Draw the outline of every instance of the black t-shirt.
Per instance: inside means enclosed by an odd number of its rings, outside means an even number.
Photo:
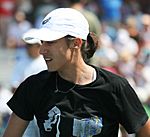
[[[16,115],[25,120],[32,120],[34,115],[37,119],[41,137],[117,137],[118,133],[119,123],[126,129],[128,133],[134,133],[147,121],[148,117],[139,100],[135,92],[129,84],[126,79],[100,68],[95,67],[97,75],[96,80],[89,84],[83,85],[76,85],[72,90],[71,88],[74,84],[61,78],[56,72],[52,72],[44,71],[36,75],[31,76],[24,81],[19,87],[13,96],[8,103],[8,105]],[[57,75],[57,86],[59,90],[64,92],[56,92],[56,77]]]

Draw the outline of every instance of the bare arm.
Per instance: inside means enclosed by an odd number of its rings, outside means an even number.
[[[13,112],[9,120],[8,125],[3,136],[4,137],[22,137],[23,134],[25,130],[29,123],[29,121],[26,121],[20,118],[14,113]]]
[[[141,127],[137,134],[137,137],[150,137],[150,118],[142,128]]]

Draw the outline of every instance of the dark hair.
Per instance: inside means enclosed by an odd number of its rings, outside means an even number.
[[[90,32],[87,37],[87,41],[84,41],[82,46],[81,49],[82,54],[84,61],[87,61],[85,62],[89,61],[89,60],[94,54],[99,44],[99,39],[96,35],[95,33],[91,32]]]

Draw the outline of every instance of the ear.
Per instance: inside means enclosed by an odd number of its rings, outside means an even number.
[[[75,38],[73,44],[73,48],[80,48],[82,45],[82,39],[80,38]]]

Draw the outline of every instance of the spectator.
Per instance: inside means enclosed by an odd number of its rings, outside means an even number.
[[[100,36],[101,32],[101,24],[99,19],[95,13],[91,11],[86,9],[85,6],[85,5],[87,2],[87,0],[68,0],[69,2],[70,7],[80,11],[86,18],[88,20],[90,28],[90,31],[96,33],[97,36]]]
[[[6,42],[8,27],[11,22],[13,18],[12,18],[15,7],[15,1],[13,0],[0,0],[0,47],[2,46],[3,48],[6,47]]]
[[[112,25],[116,24],[114,23],[119,23],[121,20],[121,14],[122,0],[110,0],[112,1],[108,0],[99,0],[99,7],[101,8],[102,12],[102,18],[101,16],[102,21],[110,23]]]
[[[47,67],[42,55],[40,55],[39,50],[40,50],[41,42],[37,39],[33,39],[32,37],[37,33],[37,29],[31,28],[33,29],[31,29],[25,33],[23,34],[22,38],[23,40],[26,44],[27,52],[29,56],[29,60],[31,60],[26,64],[24,64],[24,70],[22,74],[20,74],[20,81],[18,81],[18,85],[24,80],[30,76],[38,73],[43,70],[46,70],[47,68]],[[30,123],[23,136],[24,137],[39,137],[39,132],[37,126],[36,119],[34,118]],[[14,93],[17,87],[12,87]],[[18,66],[19,68],[22,66]]]

